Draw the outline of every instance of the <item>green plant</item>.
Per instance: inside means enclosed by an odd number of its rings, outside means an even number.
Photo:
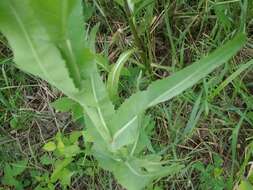
[[[73,132],[68,136],[70,137],[65,137],[60,133],[57,134],[54,141],[50,141],[45,144],[43,148],[45,150],[49,152],[54,152],[56,159],[56,160],[51,159],[46,153],[41,159],[42,164],[47,165],[53,165],[54,169],[49,179],[46,175],[46,179],[45,181],[45,176],[42,176],[43,180],[45,184],[41,183],[36,187],[39,188],[44,188],[40,186],[43,185],[48,187],[46,188],[54,187],[53,184],[57,181],[59,181],[64,189],[66,189],[68,185],[69,186],[71,182],[71,178],[75,173],[75,171],[72,171],[70,167],[71,164],[74,160],[76,156],[82,152],[78,145],[78,138],[83,134],[80,132],[75,131],[77,132]]]
[[[252,157],[253,143],[253,142],[249,142],[251,143],[246,147],[245,152],[245,154],[243,162],[238,173],[238,180],[237,184],[234,188],[234,189],[241,190],[249,190],[253,188],[253,175],[252,166],[250,162],[250,158]],[[246,169],[249,164],[250,166],[248,172]],[[244,175],[247,174],[247,176]]]
[[[21,190],[23,189],[23,182],[18,180],[17,177],[26,169],[27,161],[28,160],[23,160],[10,164],[6,164],[4,168],[4,172],[5,174],[2,180],[2,184],[12,186],[16,188],[14,189]]]
[[[140,0],[115,0],[116,4],[117,3],[124,9],[128,24],[129,24],[130,30],[133,36],[134,41],[135,45],[139,51],[140,57],[140,61],[143,65],[144,66],[146,71],[150,74],[152,73],[152,69],[151,65],[152,61],[151,53],[150,53],[147,45],[145,45],[145,40],[142,38],[143,32],[140,31],[139,28],[142,28],[142,30],[147,31],[147,36],[150,31],[149,25],[151,21],[153,13],[153,8],[150,10],[149,8],[145,9],[145,18],[143,18],[143,20],[139,25],[138,27],[137,22],[137,16],[145,7],[149,7],[150,4],[154,4],[153,2],[149,0],[144,2]]]
[[[232,188],[231,181],[232,180],[228,180],[224,177],[222,165],[223,165],[223,161],[218,155],[214,155],[214,159],[213,164],[208,164],[205,168],[205,165],[201,162],[199,161],[193,164],[193,168],[200,173],[200,184],[199,189],[213,190],[217,190],[230,189]]]
[[[83,28],[82,8],[80,0],[25,0],[21,2],[17,0],[0,0],[0,30],[7,38],[14,53],[14,60],[18,68],[41,78],[60,90],[76,105],[77,113],[83,112],[85,120],[85,142],[92,145],[91,153],[98,161],[101,167],[112,172],[119,183],[128,189],[141,189],[157,178],[175,174],[184,167],[175,161],[165,161],[158,155],[146,151],[146,147],[150,144],[150,140],[141,136],[145,136],[145,131],[142,127],[145,120],[145,111],[149,108],[176,96],[196,83],[222,64],[226,62],[242,48],[246,40],[245,34],[239,34],[232,40],[209,55],[167,78],[153,82],[146,90],[137,92],[127,99],[116,111],[113,104],[115,96],[115,91],[109,96],[108,91],[97,66],[99,61],[98,57],[93,51],[88,40],[83,37],[84,34],[89,35]],[[44,148],[55,149],[52,141]],[[113,86],[117,89],[117,82]],[[117,78],[118,72],[114,72]]]

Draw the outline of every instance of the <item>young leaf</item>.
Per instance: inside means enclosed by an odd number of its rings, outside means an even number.
[[[63,160],[57,160],[55,164],[55,168],[51,176],[51,182],[53,183],[57,181],[57,180],[62,178],[62,175],[61,175],[63,171],[73,160],[72,158],[67,158]]]
[[[63,97],[58,99],[52,103],[51,104],[56,110],[62,112],[66,112],[71,111],[73,118],[75,121],[79,119],[84,116],[83,109],[76,101],[75,101],[67,97]]]
[[[21,174],[23,172],[24,172],[27,167],[28,161],[29,160],[20,160],[22,161],[18,161],[15,163],[11,164],[12,166],[12,176],[17,176]]]
[[[14,188],[18,190],[23,190],[23,186],[22,183],[15,179],[15,177],[12,173],[13,169],[10,167],[11,166],[7,164],[4,168],[4,176],[2,180],[1,179],[1,183],[4,185],[12,186],[16,187]]]
[[[71,110],[72,106],[76,104],[76,102],[67,97],[63,97],[58,99],[52,103],[51,104],[55,110],[56,109],[58,111],[63,112],[67,112]]]
[[[51,141],[47,143],[43,146],[43,149],[50,152],[55,150],[56,148],[56,144],[53,142]]]
[[[117,97],[117,96],[119,81],[121,71],[124,65],[128,60],[130,56],[134,53],[135,50],[129,50],[121,54],[119,58],[113,67],[109,74],[107,83],[107,87],[109,95],[112,101],[113,100]]]
[[[18,190],[22,190],[23,188],[22,182],[18,181],[15,177],[21,174],[27,167],[27,160],[22,160],[20,161],[19,161],[10,165],[6,164],[4,168],[4,174],[3,178],[1,182],[6,185],[13,186]]]
[[[62,185],[65,186],[65,187],[70,185],[71,183],[71,178],[74,174],[75,173],[71,171],[66,168],[64,168],[61,173],[61,175],[60,180]]]
[[[110,126],[112,126],[113,134],[114,134],[112,142],[123,145],[127,143],[129,144],[133,142],[131,141],[123,143],[116,143],[115,138],[120,135],[124,136],[124,133],[128,133],[128,129],[133,127],[131,125],[136,125],[137,119],[137,115],[143,112],[148,108],[162,102],[170,99],[179,94],[196,83],[202,78],[211,72],[216,68],[222,64],[226,62],[242,48],[245,43],[246,39],[245,34],[238,34],[235,38],[216,50],[208,56],[203,58],[200,60],[176,73],[171,76],[164,79],[153,82],[148,88],[147,90],[139,92],[133,95],[127,100],[122,104],[110,122]],[[129,139],[133,139],[132,137],[128,136]]]

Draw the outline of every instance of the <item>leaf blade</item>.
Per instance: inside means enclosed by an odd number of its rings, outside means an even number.
[[[134,117],[143,112],[148,108],[162,102],[170,99],[179,94],[185,90],[193,85],[216,68],[222,64],[230,59],[236,52],[240,50],[245,43],[246,39],[245,34],[240,34],[233,39],[233,40],[228,42],[208,56],[203,58],[191,65],[169,77],[162,80],[156,81],[149,86],[147,90],[139,92],[133,95],[126,101],[125,101],[117,111],[110,124],[113,130],[113,134],[115,134],[120,130],[126,126],[131,127],[130,123]]]
[[[117,97],[117,93],[118,89],[120,74],[122,69],[124,65],[132,54],[133,54],[135,50],[133,49],[134,50],[129,50],[122,53],[113,67],[109,74],[107,82],[107,87],[110,98],[113,100]]]
[[[15,0],[4,0],[0,2],[0,20],[1,24],[0,29],[7,38],[14,52],[14,59],[18,67],[23,70],[30,73],[40,77],[55,86],[58,86],[59,89],[71,93],[75,93],[78,91],[73,84],[73,82],[69,75],[64,61],[61,57],[60,53],[56,47],[51,43],[48,36],[41,25],[32,17],[34,17],[33,12],[27,0],[23,1],[22,4]]]

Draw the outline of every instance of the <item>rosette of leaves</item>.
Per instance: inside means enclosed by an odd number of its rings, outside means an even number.
[[[32,74],[45,80],[50,84],[60,90],[70,99],[81,107],[85,118],[85,124],[86,131],[92,144],[92,154],[98,161],[101,167],[112,172],[119,183],[128,189],[133,190],[143,189],[147,185],[157,178],[174,174],[184,167],[180,164],[163,161],[159,155],[144,153],[145,148],[149,143],[147,140],[143,141],[143,136],[145,132],[143,125],[143,121],[145,117],[145,110],[155,105],[168,100],[179,94],[193,85],[223,63],[227,62],[245,43],[245,34],[239,34],[232,40],[209,55],[167,78],[153,82],[146,90],[138,92],[125,101],[118,109],[114,109],[113,101],[108,95],[111,88],[106,88],[106,85],[101,78],[100,73],[97,67],[97,56],[90,47],[89,40],[84,37],[88,35],[83,23],[84,19],[82,15],[82,0],[0,0],[0,30],[6,36],[14,54],[14,61],[17,67],[25,72]],[[116,65],[112,72],[110,79],[118,80],[118,71]]]

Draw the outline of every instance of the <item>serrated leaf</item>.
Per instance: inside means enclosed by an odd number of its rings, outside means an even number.
[[[61,177],[60,180],[62,185],[65,186],[69,186],[71,182],[71,177],[73,176],[74,172],[71,171],[65,168],[64,168],[61,173]]]
[[[115,134],[119,135],[124,136],[124,133],[128,133],[128,129],[132,127],[132,125],[136,125],[137,119],[137,115],[145,111],[146,109],[164,101],[168,100],[179,94],[196,83],[202,78],[211,72],[216,68],[222,64],[226,62],[242,48],[245,43],[246,39],[245,34],[238,34],[235,38],[216,50],[208,56],[203,58],[200,60],[176,73],[171,76],[164,79],[153,82],[148,88],[147,90],[139,92],[133,95],[127,100],[122,104],[110,122],[110,126],[112,126],[113,137],[113,141],[115,144]],[[134,138],[129,136],[129,140]],[[128,144],[133,143],[132,141],[129,141]],[[122,144],[121,142],[116,144]]]
[[[62,112],[66,112],[71,111],[72,113],[73,118],[75,121],[83,117],[83,108],[75,101],[67,97],[62,97],[51,103],[52,106],[58,111]]]
[[[73,144],[75,145],[66,146],[64,150],[64,153],[63,153],[66,158],[70,158],[75,156],[79,153],[81,152],[79,146],[77,144]]]
[[[15,177],[23,173],[27,166],[27,160],[22,160],[17,162],[10,164],[12,165],[7,164],[5,165],[4,170],[4,176],[2,180],[2,183],[6,185],[13,186],[18,190],[22,190],[23,188],[22,183],[18,181]]]
[[[22,183],[15,179],[13,176],[9,175],[4,175],[4,176],[1,182],[2,182],[2,184],[10,186],[14,186],[15,188],[15,189],[19,190],[23,190],[23,188]]]
[[[11,175],[15,176],[20,175],[23,171],[24,173],[24,171],[27,167],[28,160],[22,160],[18,161],[14,163],[11,164],[12,168],[12,173]]]
[[[41,164],[45,165],[49,165],[53,164],[55,160],[51,157],[50,157],[46,154],[44,154],[41,158],[40,156],[40,160]]]
[[[70,75],[73,79],[77,87],[81,89],[81,79],[80,66],[83,60],[81,54],[85,47],[84,44],[85,44],[83,34],[84,36],[84,27],[82,27],[82,21],[83,23],[81,0],[35,0],[30,0],[30,3],[38,19],[43,25],[49,34],[51,39],[61,51],[62,55],[65,59]]]
[[[175,174],[181,170],[183,166],[178,164],[173,164],[169,166],[162,167],[162,163],[156,162],[152,162],[146,159],[146,160],[132,158],[127,161],[124,161],[119,158],[115,158],[109,153],[107,153],[99,147],[96,147],[95,154],[97,160],[98,160],[101,167],[112,172],[117,180],[121,185],[127,189],[132,190],[139,190],[144,189],[144,187],[151,183],[156,178]]]
[[[62,112],[66,112],[70,111],[73,105],[77,103],[76,102],[67,97],[64,97],[60,98],[50,104],[54,107],[52,108],[54,108],[58,111]]]
[[[77,142],[78,140],[82,135],[82,131],[75,131],[71,132],[71,133],[69,137],[70,144],[71,142],[72,144]]]
[[[55,164],[55,168],[51,176],[51,178],[50,178],[52,183],[56,182],[59,178],[60,180],[62,176],[61,177],[61,173],[64,169],[65,168],[71,163],[73,159],[71,158],[67,158],[63,160],[58,160]]]
[[[61,47],[56,42],[52,33],[55,30],[50,28],[53,24],[48,24],[50,18],[41,18],[41,22],[37,18],[37,14],[35,15],[34,11],[30,4],[30,0],[25,0],[21,3],[17,0],[4,0],[0,2],[0,29],[8,39],[13,50],[14,51],[15,61],[19,68],[34,75],[38,76],[56,87],[63,92],[69,97],[81,105],[94,124],[94,125],[103,139],[107,142],[111,141],[110,130],[107,123],[111,115],[114,114],[114,108],[108,97],[105,87],[96,67],[96,62],[93,54],[90,50],[81,48],[82,40],[79,43],[80,36],[78,31],[76,35],[66,35],[75,45],[72,46],[78,49],[77,54],[74,55],[76,59],[81,60],[79,65],[82,78],[81,83],[85,86],[85,90],[78,90],[69,76],[70,73],[72,73],[71,69],[68,65],[69,60],[62,53]],[[82,25],[77,26],[76,22],[70,22],[69,25],[76,24],[67,34],[75,34],[76,28],[82,28]],[[47,3],[50,1],[45,1],[46,8],[55,10],[56,2],[61,3],[61,2],[54,0],[54,6],[50,7]],[[74,14],[73,19],[78,18],[78,11],[72,13]],[[41,14],[41,17],[47,16]],[[79,4],[82,1],[78,0]],[[68,11],[63,13],[68,14]],[[76,0],[72,2],[77,2]],[[73,6],[78,6],[74,4]]]
[[[48,35],[42,26],[38,21],[34,19],[34,13],[29,4],[29,0],[25,0],[21,3],[17,0],[2,0],[0,3],[0,29],[2,33],[6,36],[14,53],[14,60],[18,67],[23,70],[30,73],[40,77],[45,80],[49,82],[53,85],[58,87],[59,89],[69,93],[76,93],[78,92],[72,80],[69,76],[69,73],[65,65],[66,64],[57,48],[51,43]]]

